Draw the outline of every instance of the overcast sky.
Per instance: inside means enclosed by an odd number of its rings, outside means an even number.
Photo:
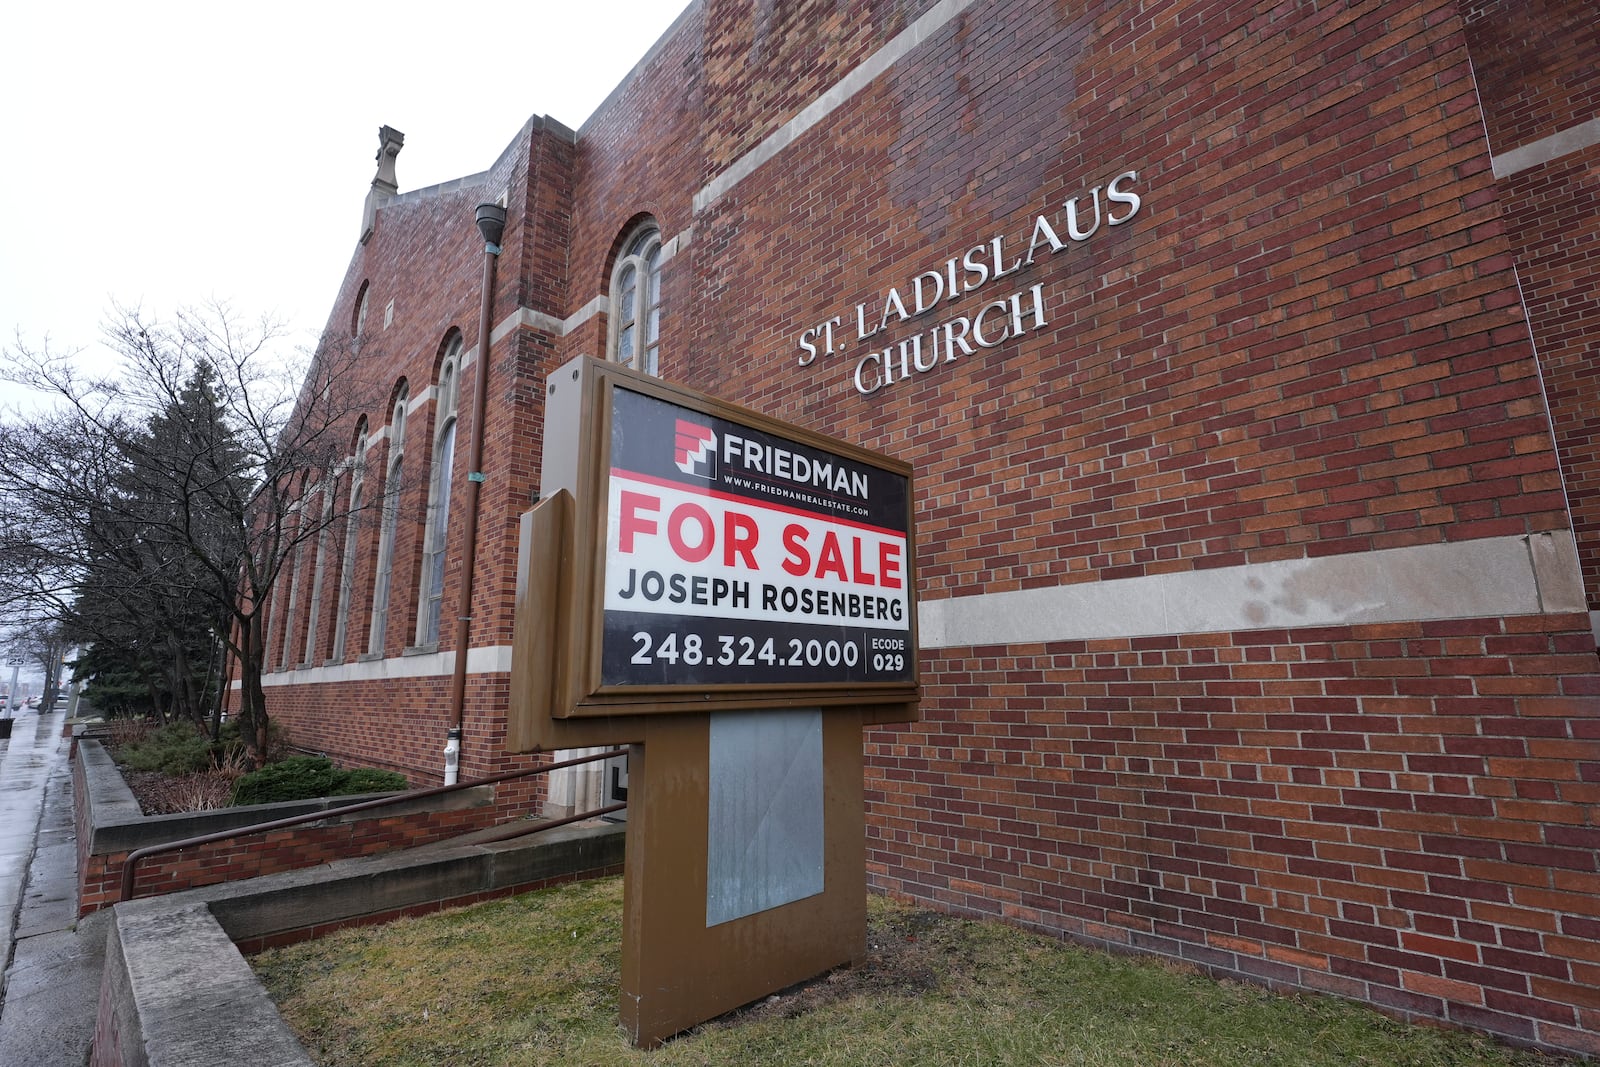
[[[164,318],[174,309],[220,298],[247,320],[270,314],[284,320],[288,342],[308,349],[324,325],[358,238],[363,202],[376,170],[377,128],[387,123],[407,136],[396,170],[402,193],[488,169],[531,114],[547,115],[578,128],[685,8],[689,0],[481,0],[467,5],[290,0],[263,6],[169,0],[60,2],[15,0],[0,10],[0,346],[49,344],[53,350],[80,350],[97,365],[109,363],[99,333],[114,300]],[[0,409],[29,406],[32,398],[0,383]],[[22,681],[38,689],[36,671],[25,667]],[[0,665],[0,693],[10,682],[11,668]]]
[[[292,0],[264,6],[156,0],[88,3],[16,2],[0,13],[0,211],[0,343],[10,347],[18,333],[31,345],[94,349],[112,301],[160,315],[218,297],[249,318],[275,313],[307,348],[323,326],[358,238],[363,200],[376,170],[377,128],[387,123],[406,134],[396,171],[402,193],[488,168],[530,115],[548,115],[576,130],[682,11],[689,0],[483,1],[459,5]]]

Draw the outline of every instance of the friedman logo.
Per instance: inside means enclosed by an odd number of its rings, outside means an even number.
[[[869,481],[865,471],[834,457],[818,459],[771,444],[749,439],[730,432],[724,432],[721,444],[721,462],[725,468],[779,479],[797,487],[819,489],[865,501],[869,494]],[[680,423],[680,454],[684,423]]]
[[[678,418],[676,422],[675,465],[686,474],[713,481],[716,476],[716,436],[710,428]]]

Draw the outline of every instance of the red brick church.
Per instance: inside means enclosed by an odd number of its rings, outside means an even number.
[[[1284,987],[1321,990],[1555,1049],[1600,1053],[1600,672],[1592,620],[1600,604],[1600,24],[1588,3],[1463,0],[1048,2],[1041,0],[696,0],[580,130],[535,115],[478,172],[430,189],[400,189],[402,135],[385,127],[362,227],[326,336],[351,343],[387,392],[348,427],[351,503],[393,498],[382,522],[354,524],[307,550],[271,606],[267,707],[295,744],[437,785],[443,772],[453,666],[467,656],[459,774],[467,781],[531,762],[505,746],[519,519],[539,495],[543,379],[576,354],[607,358],[914,464],[922,722],[867,732],[867,871],[879,890]],[[475,373],[488,360],[470,647],[455,644]],[[484,247],[473,213],[484,202],[507,209],[485,337],[479,325]],[[507,815],[535,800],[581,808],[582,778],[541,797],[506,793]]]

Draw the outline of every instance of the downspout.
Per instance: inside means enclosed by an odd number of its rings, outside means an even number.
[[[451,696],[452,720],[445,748],[444,785],[455,785],[458,780],[464,713],[465,691],[475,565],[480,488],[486,478],[481,470],[483,458],[495,265],[506,220],[506,208],[497,204],[480,204],[476,210],[476,223],[485,241],[479,330],[475,372],[475,396],[471,435],[464,538],[463,571],[458,609],[454,667]]]

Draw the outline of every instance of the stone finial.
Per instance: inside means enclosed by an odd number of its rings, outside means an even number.
[[[373,232],[378,208],[396,194],[398,190],[395,168],[395,160],[404,145],[404,133],[384,124],[379,130],[380,146],[376,156],[378,167],[365,201],[363,215],[361,243],[367,243]]]
[[[404,134],[390,126],[384,125],[379,129],[380,147],[376,156],[378,163],[378,170],[372,184],[392,195],[398,191],[395,169],[395,160],[404,145]]]

